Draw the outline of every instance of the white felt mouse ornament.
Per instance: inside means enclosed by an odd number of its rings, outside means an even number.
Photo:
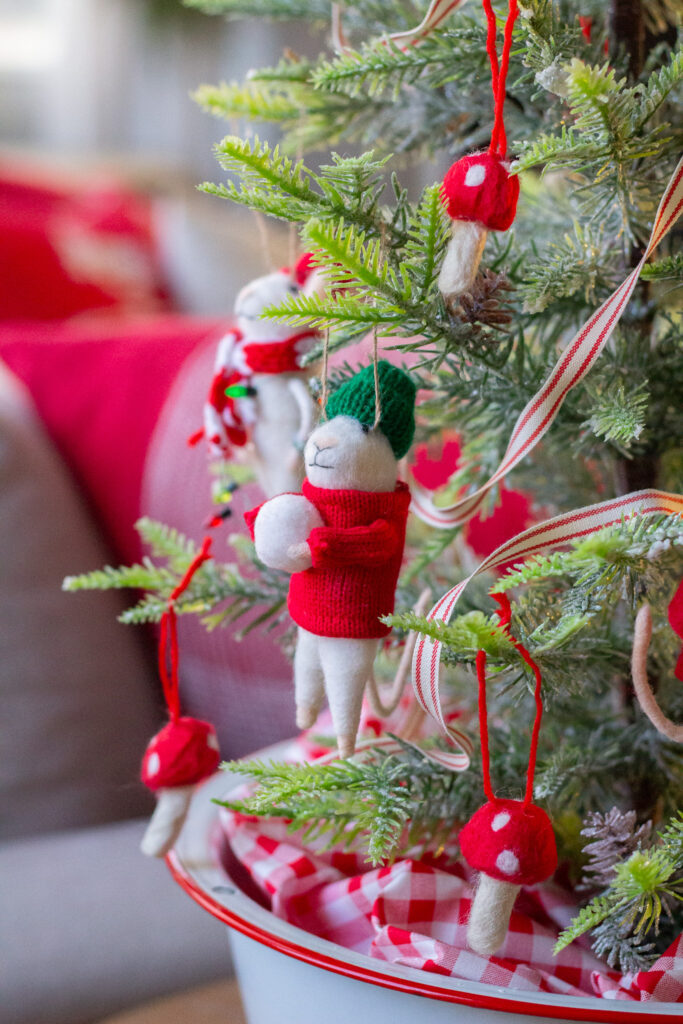
[[[349,757],[354,751],[366,681],[372,681],[373,664],[379,640],[391,631],[379,618],[393,611],[395,590],[402,558],[410,497],[407,485],[397,480],[398,460],[406,454],[414,434],[415,386],[407,374],[383,360],[378,365],[380,419],[375,427],[376,413],[374,367],[368,366],[340,387],[325,405],[328,419],[316,426],[303,449],[306,472],[301,494],[281,494],[246,514],[258,555],[265,564],[292,573],[288,601],[289,612],[299,628],[294,666],[297,724],[301,729],[313,726],[326,692],[341,757]]]
[[[299,487],[303,476],[302,445],[312,426],[314,407],[306,382],[306,373],[300,362],[320,335],[314,329],[294,333],[288,325],[260,317],[264,309],[282,302],[292,295],[308,293],[316,288],[319,277],[312,267],[310,254],[304,254],[292,272],[287,268],[254,280],[239,292],[235,305],[237,327],[222,338],[217,349],[213,378],[204,409],[204,427],[194,439],[205,436],[212,454],[227,457],[235,454],[235,449],[245,449],[263,490],[269,496]]]

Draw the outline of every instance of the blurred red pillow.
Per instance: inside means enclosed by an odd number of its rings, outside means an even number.
[[[85,311],[147,313],[171,308],[156,249],[151,203],[147,198],[110,182],[76,187],[54,187],[35,180],[30,171],[4,166],[0,166],[0,311],[0,319],[48,320],[70,317]]]
[[[145,510],[140,508],[143,469],[155,424],[186,359],[205,342],[212,352],[223,321],[169,315],[164,317],[112,322],[0,323],[0,357],[26,386],[49,434],[89,500],[117,557],[127,562],[139,558],[141,548],[132,525]],[[190,413],[194,424],[201,425],[203,390],[195,396],[196,408]],[[50,510],[36,510],[37,515]]]
[[[501,486],[498,501],[489,516],[475,515],[464,527],[463,534],[466,542],[475,554],[482,560],[502,544],[528,527],[534,520],[529,499],[524,493]],[[415,445],[411,473],[418,484],[427,490],[434,491],[445,485],[458,468],[461,452],[458,436],[452,432],[446,432],[439,441]],[[502,572],[514,563],[510,562],[500,566],[497,571]]]

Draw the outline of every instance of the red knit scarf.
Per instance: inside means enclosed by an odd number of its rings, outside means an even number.
[[[252,373],[267,374],[277,374],[301,371],[300,359],[303,353],[296,348],[302,340],[316,337],[318,332],[311,330],[299,332],[283,341],[278,341],[262,343],[248,343],[241,346],[245,361]]]
[[[251,380],[253,374],[275,375],[302,371],[300,360],[302,353],[296,349],[302,340],[317,337],[318,332],[310,330],[300,332],[282,341],[242,344],[241,352],[248,371],[245,373],[235,367],[218,371],[213,379],[207,401],[214,407],[223,421],[227,437],[233,446],[242,447],[247,443],[249,436],[238,406],[239,398],[246,397],[238,392],[252,387]],[[243,335],[239,331],[235,331],[238,343],[242,342]]]

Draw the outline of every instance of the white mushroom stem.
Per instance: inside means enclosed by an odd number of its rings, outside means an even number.
[[[462,220],[453,220],[452,233],[438,279],[438,287],[443,296],[458,295],[469,291],[476,277],[487,238],[487,231],[481,222]]]
[[[183,826],[195,787],[191,785],[159,789],[157,799],[157,805],[143,837],[140,848],[146,856],[163,857],[172,848]]]
[[[511,912],[520,889],[519,885],[495,879],[481,872],[468,923],[467,936],[468,944],[472,950],[482,955],[488,956],[499,950],[507,934]]]

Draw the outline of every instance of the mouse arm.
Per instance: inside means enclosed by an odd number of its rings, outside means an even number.
[[[395,526],[387,520],[379,519],[367,526],[360,526],[344,529],[324,526],[313,529],[308,538],[308,545],[310,549],[313,568],[339,568],[358,564],[375,566],[380,565],[389,560],[396,552],[400,544],[400,535]]]
[[[230,331],[220,339],[217,347],[214,365],[214,370],[216,373],[233,368],[234,349],[239,335],[234,331]]]
[[[309,391],[304,381],[296,377],[289,379],[288,386],[290,391],[295,400],[299,410],[300,416],[300,425],[294,440],[297,446],[302,446],[313,428],[313,405]]]

